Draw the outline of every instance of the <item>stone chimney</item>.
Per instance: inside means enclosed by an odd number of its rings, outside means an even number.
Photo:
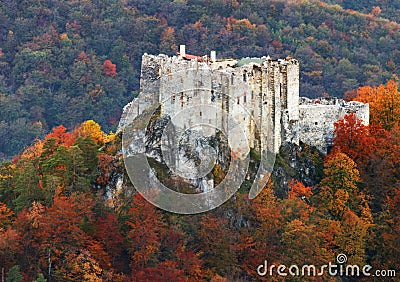
[[[216,60],[216,51],[211,51],[210,56],[212,62],[215,62]]]
[[[179,51],[180,55],[180,56],[184,57],[186,54],[186,50],[185,52],[186,47],[185,49],[186,46],[184,45],[180,45],[180,53]]]

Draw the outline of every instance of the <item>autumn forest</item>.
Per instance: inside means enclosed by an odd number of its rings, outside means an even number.
[[[371,265],[375,269],[400,270],[400,95],[398,82],[400,59],[399,1],[356,1],[200,0],[153,1],[135,0],[38,0],[5,0],[0,3],[0,161],[0,275],[4,281],[289,281],[306,281],[300,277],[259,276],[256,269],[266,259],[273,264],[321,265],[335,262],[339,253],[346,254],[350,264]],[[143,53],[172,55],[183,42],[190,53],[203,54],[215,49],[221,58],[269,55],[274,58],[290,56],[299,59],[301,66],[301,95],[310,97],[335,96],[370,104],[370,125],[365,125],[352,113],[335,123],[335,137],[332,149],[327,156],[304,144],[283,147],[277,157],[273,175],[261,194],[253,200],[248,200],[248,188],[245,184],[227,203],[209,212],[195,215],[179,215],[163,211],[148,203],[135,191],[125,171],[121,148],[121,134],[115,132],[124,105],[137,96],[139,90],[140,58]],[[325,276],[323,281],[354,281],[349,278]],[[223,171],[214,170],[215,178],[224,178]],[[322,281],[320,277],[306,277],[311,281]],[[312,170],[305,178],[302,168]],[[360,281],[369,281],[368,277],[358,277]]]

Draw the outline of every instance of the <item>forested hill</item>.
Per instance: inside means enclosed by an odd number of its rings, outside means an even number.
[[[338,4],[345,9],[350,9],[358,11],[365,13],[372,13],[379,14],[381,17],[391,19],[395,21],[399,19],[400,15],[400,0],[374,0],[364,1],[342,0],[326,0],[325,2],[332,4]]]
[[[115,129],[123,106],[135,96],[139,87],[140,59],[143,52],[174,54],[179,44],[186,43],[188,52],[202,55],[214,49],[220,57],[262,56],[268,54],[274,58],[293,56],[301,61],[301,95],[312,97],[324,95],[341,96],[347,91],[363,85],[375,85],[383,83],[399,72],[400,52],[397,47],[400,42],[400,25],[383,18],[386,6],[382,5],[381,13],[365,8],[366,14],[344,9],[339,6],[316,1],[226,0],[149,1],[141,0],[69,0],[28,0],[18,1],[4,0],[0,4],[0,159],[13,156],[36,137],[42,137],[52,128],[61,124],[70,129],[85,120],[92,119],[101,124],[105,130]]]

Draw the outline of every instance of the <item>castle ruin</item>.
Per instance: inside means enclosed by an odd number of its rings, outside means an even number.
[[[183,128],[190,128],[197,124],[206,124],[213,128],[226,128],[229,132],[229,119],[225,113],[230,115],[239,122],[245,133],[249,147],[278,153],[282,143],[289,142],[297,144],[301,141],[312,146],[316,146],[322,153],[327,153],[332,143],[333,138],[334,122],[341,118],[346,114],[354,112],[365,124],[369,124],[369,105],[358,102],[347,102],[341,99],[329,98],[310,99],[303,97],[299,97],[300,75],[300,66],[298,60],[290,58],[273,60],[269,57],[255,58],[246,58],[241,60],[225,59],[217,60],[215,51],[212,51],[210,56],[196,56],[187,54],[183,44],[178,55],[170,57],[162,54],[157,56],[144,54],[142,58],[141,81],[141,100],[126,105],[119,127],[122,127],[156,102],[161,105],[161,113],[172,117],[176,115],[175,122]]]

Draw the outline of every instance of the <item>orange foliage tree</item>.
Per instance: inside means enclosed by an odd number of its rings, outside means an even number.
[[[16,258],[15,254],[20,251],[19,236],[15,230],[11,227],[13,214],[12,210],[7,207],[4,203],[0,202],[0,264],[6,271],[16,262]]]
[[[283,216],[281,213],[282,205],[274,194],[272,188],[272,182],[268,182],[267,186],[259,194],[247,207],[243,206],[243,211],[250,210],[249,214],[247,215],[251,228],[247,227],[240,230],[241,232],[237,246],[237,253],[238,263],[247,274],[255,277],[260,278],[257,274],[255,266],[257,266],[263,262],[262,258],[268,258],[269,261],[277,261],[279,257],[280,236],[279,232],[281,228],[283,220]]]
[[[208,267],[213,276],[216,272],[217,273],[226,277],[234,270],[234,266],[236,262],[236,255],[232,247],[231,237],[229,233],[228,221],[226,218],[216,217],[212,215],[204,215],[200,223],[199,238],[199,246],[203,253],[201,258]]]
[[[282,225],[282,234],[280,240],[282,251],[281,259],[287,263],[299,263],[308,264],[317,261],[322,264],[328,262],[330,257],[330,251],[323,247],[323,231],[317,223],[316,210],[312,205],[312,198],[313,194],[310,187],[306,187],[303,183],[293,180],[289,182],[289,188],[288,197],[282,201],[282,214],[284,218]]]
[[[357,89],[353,99],[360,102],[369,103],[370,107],[370,122],[373,124],[380,124],[386,129],[391,129],[394,125],[399,123],[400,119],[400,95],[398,82],[393,80],[389,80],[386,85],[380,85],[376,87],[365,86]]]
[[[0,203],[0,230],[2,230],[7,229],[5,228],[13,222],[11,220],[14,213],[13,212],[10,208],[7,207],[7,205],[1,202]]]
[[[69,273],[80,273],[75,278],[76,280],[67,280],[70,281],[78,281],[80,277],[90,276],[95,274],[99,278],[97,270],[101,267],[105,267],[110,264],[109,259],[99,242],[92,238],[84,231],[84,227],[90,225],[89,223],[93,218],[92,211],[93,205],[87,197],[74,200],[74,199],[62,196],[63,197],[55,197],[52,207],[46,207],[35,202],[29,210],[24,210],[18,214],[15,225],[17,232],[21,238],[20,242],[24,251],[19,258],[20,264],[34,273],[40,272],[47,273],[50,271],[50,275],[57,280],[61,280],[71,278]],[[80,262],[85,262],[85,269],[81,269]],[[36,261],[33,269],[31,264],[32,261]],[[31,269],[27,268],[28,265]]]
[[[309,199],[312,194],[311,187],[306,187],[303,183],[293,180],[289,183],[289,185],[290,189],[288,193],[288,197],[290,198],[294,198]]]

